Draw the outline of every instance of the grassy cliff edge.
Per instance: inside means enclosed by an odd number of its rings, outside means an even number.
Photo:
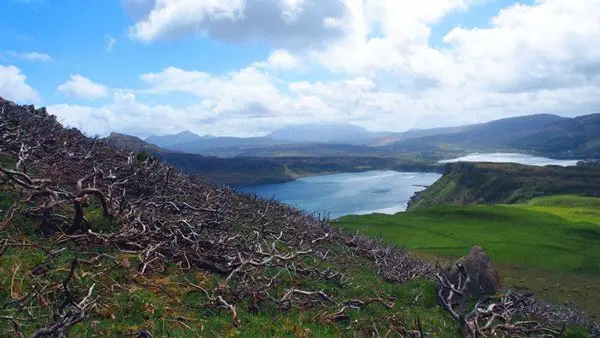
[[[426,189],[416,194],[409,203],[408,210],[413,210],[438,205],[496,204],[511,204],[537,197],[550,195],[565,194],[571,194],[587,196],[599,196],[600,186],[600,170],[580,167],[569,167],[547,166],[543,167],[522,165],[511,163],[472,163],[462,162],[447,164],[442,178]]]

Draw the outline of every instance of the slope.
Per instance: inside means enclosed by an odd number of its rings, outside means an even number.
[[[514,141],[531,135],[544,128],[548,125],[556,122],[569,120],[558,116],[545,114],[535,115],[502,119],[472,126],[465,131],[452,134],[441,134],[407,140],[394,143],[390,147],[399,151],[420,151],[438,149],[445,149],[464,150],[468,151],[482,149],[510,149]]]
[[[65,129],[44,110],[0,100],[0,157],[7,167],[1,167],[0,224],[0,320],[9,325],[0,325],[0,335],[65,336],[123,336],[152,337],[152,332],[161,336],[265,336],[372,336],[384,332],[392,336],[455,336],[457,325],[435,301],[432,266],[378,240],[332,228],[328,222],[310,217],[277,202],[239,195],[232,191],[203,184],[143,153],[123,152],[110,143],[87,138],[75,129]],[[509,323],[497,322],[486,330],[505,329],[522,333],[548,330],[547,312],[527,294],[511,293],[481,300],[480,306],[499,308]],[[458,319],[464,329],[476,319],[479,326],[491,316],[477,314],[465,324]],[[521,317],[543,321],[531,328],[515,319]],[[557,323],[578,323],[561,317]]]
[[[526,137],[512,141],[512,146],[517,148],[565,158],[577,158],[596,159],[600,158],[600,114],[594,114],[575,118],[568,120],[555,122],[536,132]]]
[[[559,194],[578,194],[592,196],[600,196],[600,170],[581,167],[563,167],[551,166],[541,167],[507,163],[465,163],[447,163],[443,177],[423,191],[416,194],[409,203],[409,210],[444,204],[483,204],[514,203],[540,196]]]
[[[184,131],[173,135],[164,135],[162,136],[152,135],[146,138],[146,142],[156,145],[163,148],[169,148],[172,146],[183,143],[187,143],[201,140],[203,137],[188,131]]]
[[[417,327],[417,320],[432,333],[453,332],[455,326],[435,303],[432,283],[423,277],[430,276],[433,267],[376,240],[339,231],[324,221],[312,218],[279,203],[236,194],[232,191],[202,184],[143,153],[129,154],[109,143],[87,138],[75,129],[65,129],[44,110],[0,100],[0,148],[2,189],[0,193],[0,312],[0,335],[62,336],[70,332],[75,336],[127,336],[150,337],[148,330],[158,335],[194,336],[231,335],[255,336],[272,335],[330,336],[371,335],[378,330],[396,335],[406,335]]]
[[[143,151],[160,152],[165,151],[154,144],[152,144],[137,137],[120,133],[112,132],[105,140],[112,143],[117,147],[124,149],[128,149],[134,151]]]
[[[350,124],[340,124],[326,123],[324,124],[308,124],[288,126],[274,131],[267,135],[268,138],[288,141],[296,143],[326,143],[349,144],[356,145],[369,143],[379,138],[378,135],[358,126]]]
[[[600,300],[600,215],[597,208],[600,203],[600,199],[571,196],[552,196],[538,198],[523,204],[504,206],[438,206],[390,216],[384,215],[349,216],[341,219],[339,226],[344,229],[374,236],[378,235],[390,243],[410,249],[433,261],[452,261],[473,245],[479,245],[485,248],[495,262],[499,263],[505,287],[532,290],[545,299],[567,304],[572,300],[591,314],[600,316],[597,305]]]

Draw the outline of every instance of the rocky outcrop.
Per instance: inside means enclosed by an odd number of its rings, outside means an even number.
[[[500,276],[491,259],[480,246],[474,246],[471,250],[469,254],[459,259],[448,271],[448,279],[455,284],[458,281],[460,270],[459,266],[462,266],[470,280],[467,291],[472,297],[478,297],[484,295],[494,294],[498,292],[502,289],[502,285]]]

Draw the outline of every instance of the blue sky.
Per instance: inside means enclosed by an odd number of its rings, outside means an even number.
[[[233,0],[217,2],[188,0],[7,0],[0,3],[0,96],[20,102],[46,106],[66,124],[80,128],[90,135],[118,131],[143,136],[189,130],[202,134],[251,136],[264,134],[285,125],[322,122],[352,123],[374,130],[401,130],[464,124],[523,114],[550,113],[571,116],[597,112],[600,88],[600,0],[535,0],[518,2],[503,0]]]

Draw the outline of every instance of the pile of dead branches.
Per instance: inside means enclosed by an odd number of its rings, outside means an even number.
[[[452,317],[459,325],[462,334],[471,337],[506,336],[512,337],[519,336],[561,336],[565,332],[566,324],[579,324],[569,321],[567,317],[557,321],[547,320],[545,311],[538,311],[539,304],[535,300],[533,294],[507,291],[503,294],[479,298],[474,305],[470,305],[473,296],[470,294],[471,278],[461,264],[457,263],[458,273],[457,280],[452,282],[444,272],[438,272],[435,276],[438,281],[438,292],[437,297],[440,304]]]
[[[334,321],[344,317],[346,309],[363,307],[376,302],[390,308],[394,300],[388,297],[362,300],[338,300],[320,290],[304,290],[288,288],[281,294],[281,275],[301,275],[314,280],[327,280],[344,285],[353,282],[344,272],[344,264],[359,259],[369,259],[384,278],[398,283],[433,274],[431,265],[415,259],[405,252],[385,245],[381,241],[346,233],[329,226],[328,222],[311,217],[275,201],[240,195],[229,189],[210,186],[191,178],[145,154],[126,152],[100,140],[86,137],[76,129],[66,129],[43,109],[19,105],[0,99],[0,156],[14,159],[17,165],[0,168],[0,183],[20,192],[22,199],[10,208],[1,226],[8,226],[15,215],[26,215],[38,220],[38,231],[45,236],[55,236],[58,243],[74,242],[82,248],[103,246],[137,256],[139,260],[138,272],[142,275],[165,271],[168,262],[183,270],[203,270],[222,276],[226,283],[214,291],[189,283],[204,293],[214,306],[231,310],[234,325],[240,324],[235,305],[245,300],[256,299],[281,309],[323,307],[323,319]],[[69,303],[70,310],[57,316],[56,323],[62,329],[80,318],[92,303],[92,286],[87,298]],[[86,217],[92,209],[101,211],[109,226],[97,230]],[[336,261],[336,269],[329,265]]]

